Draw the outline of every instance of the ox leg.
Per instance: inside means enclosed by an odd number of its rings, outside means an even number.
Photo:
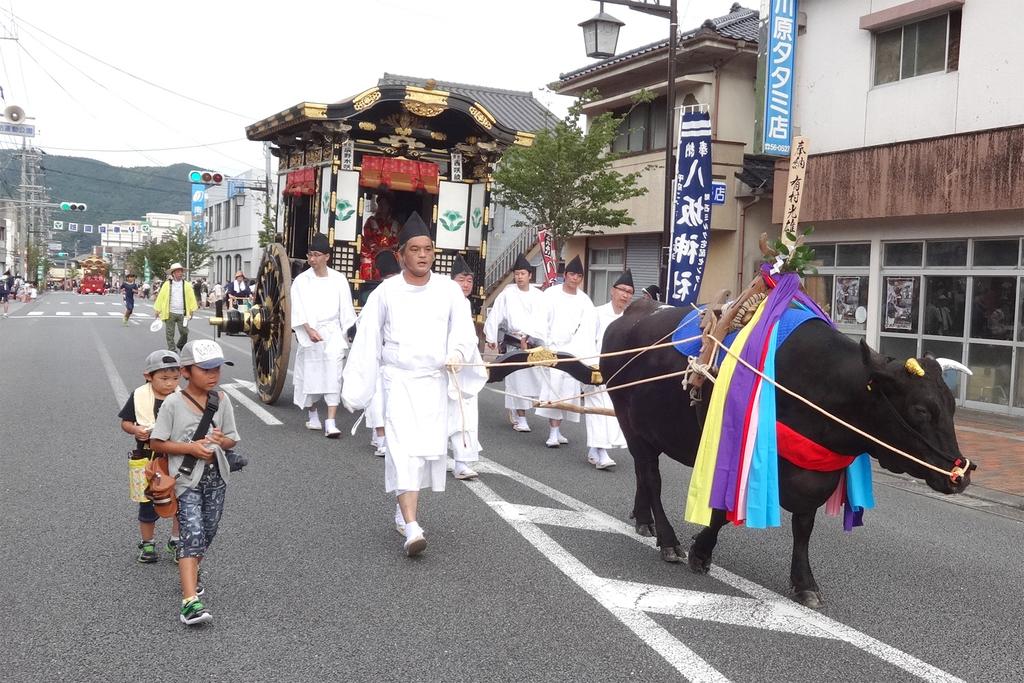
[[[634,456],[634,466],[636,481],[636,487],[633,512],[629,516],[634,522],[635,532],[640,536],[651,537],[657,535],[651,510],[650,495],[650,477],[648,473],[651,467],[649,460],[645,458]]]
[[[725,510],[712,509],[711,524],[694,536],[687,558],[689,567],[696,573],[706,574],[710,570],[713,551],[717,543],[719,533],[723,526],[727,523]]]
[[[793,542],[790,582],[794,592],[794,599],[801,604],[810,608],[819,608],[825,603],[812,573],[809,561],[809,541],[814,525],[816,510],[803,513],[794,513],[792,518]]]
[[[649,473],[650,479],[649,485],[651,510],[654,518],[657,535],[657,543],[659,547],[662,559],[667,562],[676,563],[683,563],[683,554],[673,527],[669,521],[663,507],[661,499],[661,490],[662,482],[657,459],[654,459],[654,465]]]

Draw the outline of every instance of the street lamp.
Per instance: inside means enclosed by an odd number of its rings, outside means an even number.
[[[665,150],[664,206],[662,244],[663,256],[660,260],[659,284],[665,285],[667,278],[668,249],[670,245],[674,220],[673,211],[672,185],[675,176],[674,159],[675,68],[678,28],[677,0],[669,0],[664,4],[659,0],[600,0],[601,10],[597,16],[580,24],[584,31],[584,37],[588,56],[601,58],[613,56],[619,29],[624,23],[603,12],[604,2],[624,6],[634,10],[668,19],[670,24],[667,63]],[[604,53],[610,43],[611,54]]]
[[[601,1],[599,13],[591,18],[577,25],[583,28],[586,56],[593,58],[604,59],[615,55],[619,31],[625,23],[614,17],[604,12],[604,3]]]

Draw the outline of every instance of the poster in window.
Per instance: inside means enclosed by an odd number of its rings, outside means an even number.
[[[836,276],[835,281],[835,291],[832,318],[835,323],[841,325],[850,325],[857,324],[856,311],[859,305],[860,295],[860,277],[854,276]]]
[[[913,331],[914,325],[914,313],[915,277],[886,277],[885,327],[885,331]]]

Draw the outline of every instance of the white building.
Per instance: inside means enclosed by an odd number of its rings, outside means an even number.
[[[127,255],[151,241],[162,242],[172,236],[176,230],[187,227],[187,212],[184,219],[178,214],[150,212],[141,220],[117,220],[99,227],[102,251],[110,259],[112,271],[119,273],[124,271]]]
[[[253,279],[260,262],[262,250],[259,246],[259,239],[265,208],[265,194],[260,190],[252,189],[256,186],[262,187],[265,181],[264,170],[250,169],[244,173],[233,177],[220,186],[211,186],[207,191],[205,219],[207,232],[207,242],[214,249],[207,269],[209,282],[226,282],[232,279],[235,272],[241,270],[247,278]],[[276,197],[276,189],[271,187],[271,198]]]
[[[816,228],[812,237],[823,264],[818,277],[807,278],[808,289],[833,315],[841,329],[899,359],[928,353],[965,362],[975,373],[964,381],[954,374],[946,376],[962,406],[1024,415],[1024,102],[1024,49],[1019,39],[1020,0],[802,0],[799,7],[807,19],[797,39],[794,123],[811,147],[800,222]],[[786,194],[784,172],[776,168],[773,220],[780,223]]]

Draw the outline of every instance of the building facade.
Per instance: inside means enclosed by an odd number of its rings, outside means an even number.
[[[811,147],[800,221],[815,228],[811,238],[821,262],[820,275],[808,278],[807,287],[848,335],[863,338],[886,355],[901,358],[932,354],[961,361],[974,371],[967,379],[948,372],[947,380],[962,406],[1024,416],[1024,87],[1024,53],[1015,30],[1020,7],[1014,0],[802,0],[806,23],[798,38],[795,69],[794,122]],[[782,168],[776,170],[773,220],[780,223],[786,178]]]
[[[711,300],[720,290],[739,291],[754,274],[759,233],[770,228],[771,201],[761,201],[771,190],[772,161],[753,156],[755,97],[759,12],[734,3],[726,15],[706,20],[701,26],[681,32],[677,52],[673,131],[677,128],[681,107],[699,107],[710,112],[712,128],[712,176],[727,185],[725,203],[712,207],[709,253],[699,300]],[[580,254],[587,270],[586,289],[597,305],[607,301],[609,286],[624,268],[631,268],[637,289],[657,282],[663,257],[665,142],[668,40],[624,52],[561,76],[555,86],[560,94],[577,97],[596,88],[600,97],[585,106],[584,113],[593,117],[609,111],[627,115],[612,151],[622,155],[612,166],[621,173],[639,172],[647,194],[622,203],[635,222],[630,226],[604,230],[602,235],[570,239],[563,252],[567,260]],[[643,89],[655,95],[654,101],[634,106],[632,98]]]
[[[235,272],[242,271],[249,280],[254,278],[261,259],[262,250],[259,245],[259,234],[262,229],[265,210],[265,194],[252,188],[257,185],[262,187],[265,181],[265,171],[251,169],[233,178],[224,185],[208,187],[205,214],[207,244],[212,248],[212,254],[204,273],[196,270],[196,275],[203,275],[208,281],[225,283],[233,279]],[[271,187],[271,197],[276,197],[276,189]]]

